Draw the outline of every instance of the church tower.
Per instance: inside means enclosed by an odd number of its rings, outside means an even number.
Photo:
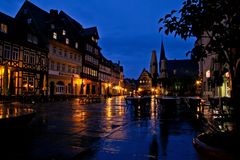
[[[153,78],[158,76],[158,64],[157,60],[156,51],[154,50],[153,49],[152,53],[150,65],[150,73],[152,77]]]
[[[167,60],[165,55],[165,51],[163,41],[162,42],[161,46],[160,59],[159,64],[160,74],[160,78],[167,78],[168,77],[167,72]]]
[[[156,52],[157,51],[153,50],[152,53],[150,65],[150,72],[152,79],[152,87],[157,87],[158,72],[158,64],[157,59]]]

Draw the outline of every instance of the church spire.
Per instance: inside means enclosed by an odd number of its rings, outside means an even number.
[[[162,40],[161,49],[160,57],[159,66],[160,74],[160,78],[167,78],[168,77],[167,72],[167,58],[166,58],[164,46],[163,42]]]
[[[160,60],[160,61],[163,60],[167,60],[165,55],[165,51],[163,41],[162,42],[161,47]]]
[[[157,60],[156,51],[154,50],[153,49],[152,53],[150,65],[150,71],[152,78],[158,75],[158,64]]]

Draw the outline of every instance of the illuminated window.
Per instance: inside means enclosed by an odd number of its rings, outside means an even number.
[[[7,33],[8,29],[7,30],[7,25],[5,24],[1,24],[0,28],[1,26],[0,31],[0,32]]]
[[[69,40],[70,39],[66,38],[66,44],[69,44]]]
[[[206,78],[210,78],[211,75],[210,70],[207,70],[206,73]]]
[[[57,33],[55,32],[53,32],[53,39],[57,39]]]
[[[62,32],[62,35],[66,35],[66,31],[64,29]]]
[[[75,48],[78,49],[78,42],[75,43]]]

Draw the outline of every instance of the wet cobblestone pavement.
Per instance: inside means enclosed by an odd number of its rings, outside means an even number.
[[[133,108],[125,106],[125,101],[123,97],[108,98],[106,102],[85,105],[79,104],[77,100],[71,101],[40,104],[38,112],[30,127],[18,131],[12,130],[0,134],[2,140],[0,154],[7,159],[13,159],[38,160],[47,159],[51,160],[74,159],[98,160],[127,159],[141,160],[144,159],[172,159],[195,160],[200,159],[192,144],[192,138],[196,136],[200,130],[199,126],[192,122],[191,119],[175,117],[162,117],[157,110],[157,107],[153,101],[148,112],[133,112]]]

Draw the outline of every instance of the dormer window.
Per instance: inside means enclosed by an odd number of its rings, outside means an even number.
[[[78,42],[75,42],[75,48],[78,49]]]
[[[30,18],[28,18],[27,21],[28,24],[31,24],[32,23],[32,19]]]
[[[35,44],[38,44],[38,39],[35,35],[29,34],[27,36],[27,41]]]
[[[57,39],[57,33],[55,32],[53,32],[53,39]]]
[[[66,38],[66,44],[69,44],[69,40],[70,39]]]
[[[7,25],[2,23],[1,24],[0,28],[1,26],[0,31],[0,32],[7,33],[8,32]]]
[[[66,35],[66,31],[64,29],[62,32],[62,35]]]

